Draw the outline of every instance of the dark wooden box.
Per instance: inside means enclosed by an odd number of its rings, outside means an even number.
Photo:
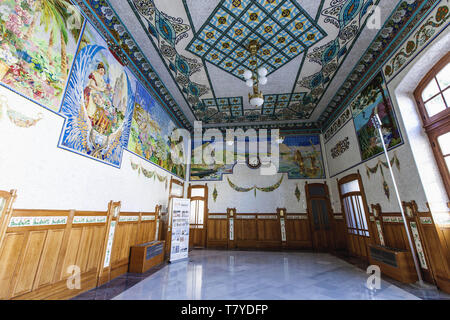
[[[380,268],[382,273],[403,283],[413,283],[419,280],[415,271],[414,262],[411,254],[409,251],[375,245],[369,245],[369,251],[370,263],[373,265],[378,265]]]
[[[129,266],[129,272],[134,273],[143,273],[153,267],[158,265],[162,263],[164,259],[164,249],[165,241],[154,241],[142,244],[131,247],[131,254]]]

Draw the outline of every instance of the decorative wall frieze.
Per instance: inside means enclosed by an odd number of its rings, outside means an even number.
[[[328,142],[334,135],[336,133],[351,119],[352,115],[350,108],[349,108],[343,112],[340,116],[331,126],[325,133],[324,136],[326,142]]]
[[[68,218],[69,217],[59,216],[56,216],[52,217],[12,217],[9,224],[9,227],[31,227],[44,226],[59,225],[63,225],[67,224]]]
[[[107,219],[107,217],[105,216],[75,216],[73,220],[73,224],[83,224],[102,223],[106,223]]]
[[[120,216],[119,218],[119,222],[135,222],[139,221],[139,216]]]
[[[306,215],[288,215],[285,217],[289,220],[308,220],[308,216]]]
[[[393,78],[420,52],[422,48],[426,46],[432,39],[448,26],[450,15],[449,5],[443,1],[442,5],[438,5],[429,16],[405,42],[393,57],[389,61],[384,68],[384,75],[388,81]]]
[[[256,215],[238,215],[237,214],[236,219],[247,220],[256,219]]]
[[[263,220],[261,219],[270,220],[276,220],[278,219],[277,215],[258,215],[257,218]]]
[[[209,214],[208,219],[225,219],[228,217],[225,215],[210,215]]]
[[[331,150],[331,154],[333,158],[333,159],[337,158],[347,151],[350,147],[349,137],[347,137],[343,140],[338,142]]]

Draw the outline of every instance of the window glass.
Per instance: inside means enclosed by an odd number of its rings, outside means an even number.
[[[447,169],[450,173],[450,156],[446,156],[448,157],[445,157],[445,161],[447,166]]]
[[[354,180],[345,184],[341,185],[341,190],[342,194],[346,194],[352,192],[359,192],[360,190],[358,180]]]
[[[438,141],[443,155],[446,156],[446,155],[450,155],[450,132],[447,133],[438,137]]]
[[[429,117],[431,117],[446,109],[446,108],[442,95],[438,95],[438,96],[429,101],[430,102],[425,103],[425,106],[428,113]]]
[[[191,188],[191,197],[204,197],[205,195],[205,189],[203,188]]]
[[[446,64],[448,65],[440,71],[437,75],[436,77],[441,88],[441,90],[443,90],[450,86],[450,64]]]
[[[433,79],[424,90],[422,94],[422,97],[423,101],[427,101],[433,97],[440,92],[438,85],[435,79],[433,77]]]
[[[204,201],[198,201],[198,205],[197,220],[197,224],[203,224],[204,220]]]
[[[446,89],[448,90],[445,90],[445,92],[443,92],[444,97],[448,108],[449,106],[450,108],[450,89]]]
[[[196,217],[197,213],[197,206],[198,208],[197,202],[199,201],[191,201],[191,205],[190,220],[189,219],[190,224],[195,224]]]

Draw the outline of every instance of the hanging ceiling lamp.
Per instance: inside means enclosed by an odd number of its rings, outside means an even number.
[[[268,82],[267,76],[268,72],[266,68],[262,67],[258,67],[258,60],[257,55],[260,45],[257,40],[251,40],[247,49],[250,53],[253,59],[252,63],[255,67],[253,71],[247,69],[244,73],[244,77],[246,81],[247,87],[253,87],[253,94],[249,93],[249,101],[252,106],[257,107],[261,107],[264,103],[264,98],[262,92],[259,91],[259,84],[264,85]]]

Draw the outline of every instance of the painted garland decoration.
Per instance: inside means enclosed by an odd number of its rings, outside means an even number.
[[[334,159],[340,156],[348,150],[350,146],[349,137],[347,137],[343,140],[338,142],[334,148],[332,148],[331,153],[331,154],[333,158]]]
[[[295,191],[295,195],[298,201],[299,202],[300,202],[301,194],[301,192],[300,192],[298,184],[297,183]]]
[[[254,190],[254,194],[256,198],[256,190],[258,190],[264,192],[272,192],[278,189],[281,185],[283,181],[284,177],[284,174],[279,181],[275,184],[269,187],[259,187],[255,185],[254,186],[249,188],[241,187],[238,186],[231,182],[231,181],[228,176],[227,178],[228,182],[231,188],[238,192],[249,192],[253,190]]]
[[[4,111],[6,111],[6,113],[9,119],[15,126],[23,128],[29,128],[35,126],[39,121],[43,119],[43,117],[42,113],[38,113],[36,118],[31,118],[21,113],[16,111],[9,107],[8,102],[6,97],[2,95],[0,95],[0,119],[1,119]]]
[[[214,202],[216,202],[218,196],[218,192],[216,188],[216,186],[215,184],[214,189],[212,195]]]
[[[155,171],[151,171],[146,169],[140,164],[133,163],[133,162],[130,158],[130,163],[132,168],[134,171],[138,171],[138,175],[140,175],[141,172],[146,178],[151,179],[152,177],[155,181],[157,178],[160,183],[165,182],[165,188],[167,191],[168,183],[168,178],[169,177],[160,175]]]
[[[387,170],[389,168],[388,163],[383,161],[379,159],[377,163],[374,167],[370,167],[366,164],[366,172],[369,179],[370,179],[370,175],[377,174],[379,168],[381,173],[383,180],[383,189],[385,194],[388,199],[390,199],[390,190],[385,178],[385,177],[383,169],[384,166]],[[393,158],[390,160],[391,166],[396,166],[399,171],[400,171],[400,162],[397,156],[396,152],[395,151]]]

